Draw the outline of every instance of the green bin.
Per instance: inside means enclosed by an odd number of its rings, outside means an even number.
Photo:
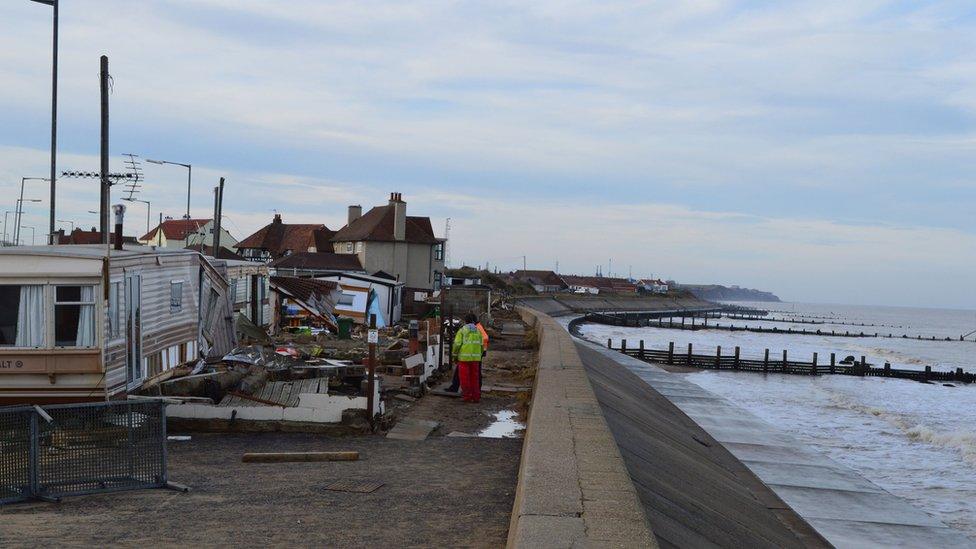
[[[354,320],[351,318],[346,317],[342,317],[337,319],[338,329],[338,337],[341,339],[350,339],[351,335],[351,331]]]

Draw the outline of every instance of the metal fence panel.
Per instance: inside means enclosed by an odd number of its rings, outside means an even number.
[[[43,407],[44,415],[31,408],[0,410],[0,431],[4,431],[4,449],[0,458],[0,503],[29,498],[57,499],[64,496],[133,489],[165,487],[167,483],[165,405],[157,401],[121,401],[115,402],[50,406]],[[10,455],[19,457],[8,457],[7,444],[11,450]],[[13,438],[6,436],[8,428]]]
[[[26,408],[15,408],[8,411],[0,411],[0,504],[19,501],[29,498],[32,492],[31,481],[31,444],[34,439],[31,432],[31,424],[34,411]]]

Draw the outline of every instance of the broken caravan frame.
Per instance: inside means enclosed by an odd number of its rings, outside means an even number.
[[[214,317],[224,308],[227,284],[217,268],[195,251],[158,249],[140,246],[116,250],[100,244],[0,248],[0,290],[10,286],[8,304],[26,294],[36,305],[13,318],[9,309],[3,340],[8,343],[0,347],[0,404],[100,401],[124,397],[145,383],[179,365],[233,346],[233,327],[215,323]],[[204,318],[201,284],[204,279],[216,295]],[[19,346],[14,338],[25,322],[35,325]],[[101,300],[94,294],[100,286],[102,290]]]

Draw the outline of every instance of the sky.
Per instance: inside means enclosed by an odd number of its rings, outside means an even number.
[[[608,273],[760,288],[794,301],[976,308],[976,4],[963,1],[596,1],[474,2],[458,1],[60,0],[59,170],[97,171],[99,144],[98,56],[110,56],[112,170],[123,171],[123,153],[193,164],[192,215],[212,218],[214,185],[225,176],[225,226],[240,239],[281,213],[285,222],[344,225],[348,204],[383,205],[391,192],[402,192],[410,215],[429,215],[439,237],[450,217],[450,262],[503,269],[527,267],[579,274]],[[26,0],[8,0],[0,5],[0,211],[14,210],[22,176],[46,177],[49,168],[51,8]],[[179,217],[185,210],[185,169],[147,164],[140,198],[151,202],[152,212]],[[56,218],[87,227],[97,223],[98,188],[95,180],[60,180]],[[49,192],[44,182],[27,181],[25,197],[44,201],[28,204],[23,225],[46,230]],[[146,205],[131,203],[126,223],[133,235],[145,228]],[[125,196],[116,186],[112,203]]]

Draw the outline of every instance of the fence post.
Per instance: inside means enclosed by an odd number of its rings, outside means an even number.
[[[811,375],[817,375],[818,353],[814,351],[812,362]]]
[[[645,346],[644,341],[642,338],[639,342],[639,358],[644,361],[645,355]]]
[[[860,376],[863,377],[866,375],[868,367],[867,365],[866,358],[863,354],[861,357],[861,367]]]
[[[736,345],[734,352],[734,369],[737,370],[740,368],[739,359],[740,361],[740,347]]]
[[[687,357],[686,366],[692,367],[693,344],[689,342],[688,346]]]
[[[832,352],[830,356],[830,367],[829,371],[830,375],[835,373],[835,368],[836,360],[835,353]]]
[[[927,382],[930,378],[932,370],[930,365],[929,367],[928,364],[925,368],[925,376],[924,378]]]
[[[669,365],[673,365],[674,350],[674,341],[670,342],[669,341],[668,359],[668,363]]]
[[[620,349],[622,353],[626,354],[627,350],[627,340],[622,338],[621,343],[621,349]]]
[[[768,347],[765,351],[764,355],[763,372],[766,373],[768,372],[769,356],[769,351]]]
[[[717,350],[715,360],[715,368],[720,370],[721,366],[721,350],[722,350],[721,346],[717,346]]]
[[[608,338],[607,343],[607,347],[608,349],[612,349],[612,338]]]
[[[28,458],[29,492],[28,497],[38,497],[40,494],[39,477],[39,440],[40,436],[38,424],[38,416],[37,412],[32,410],[29,414],[29,443]]]
[[[788,373],[787,352],[786,348],[783,351],[783,357],[782,361],[783,365],[783,371],[784,373]]]

